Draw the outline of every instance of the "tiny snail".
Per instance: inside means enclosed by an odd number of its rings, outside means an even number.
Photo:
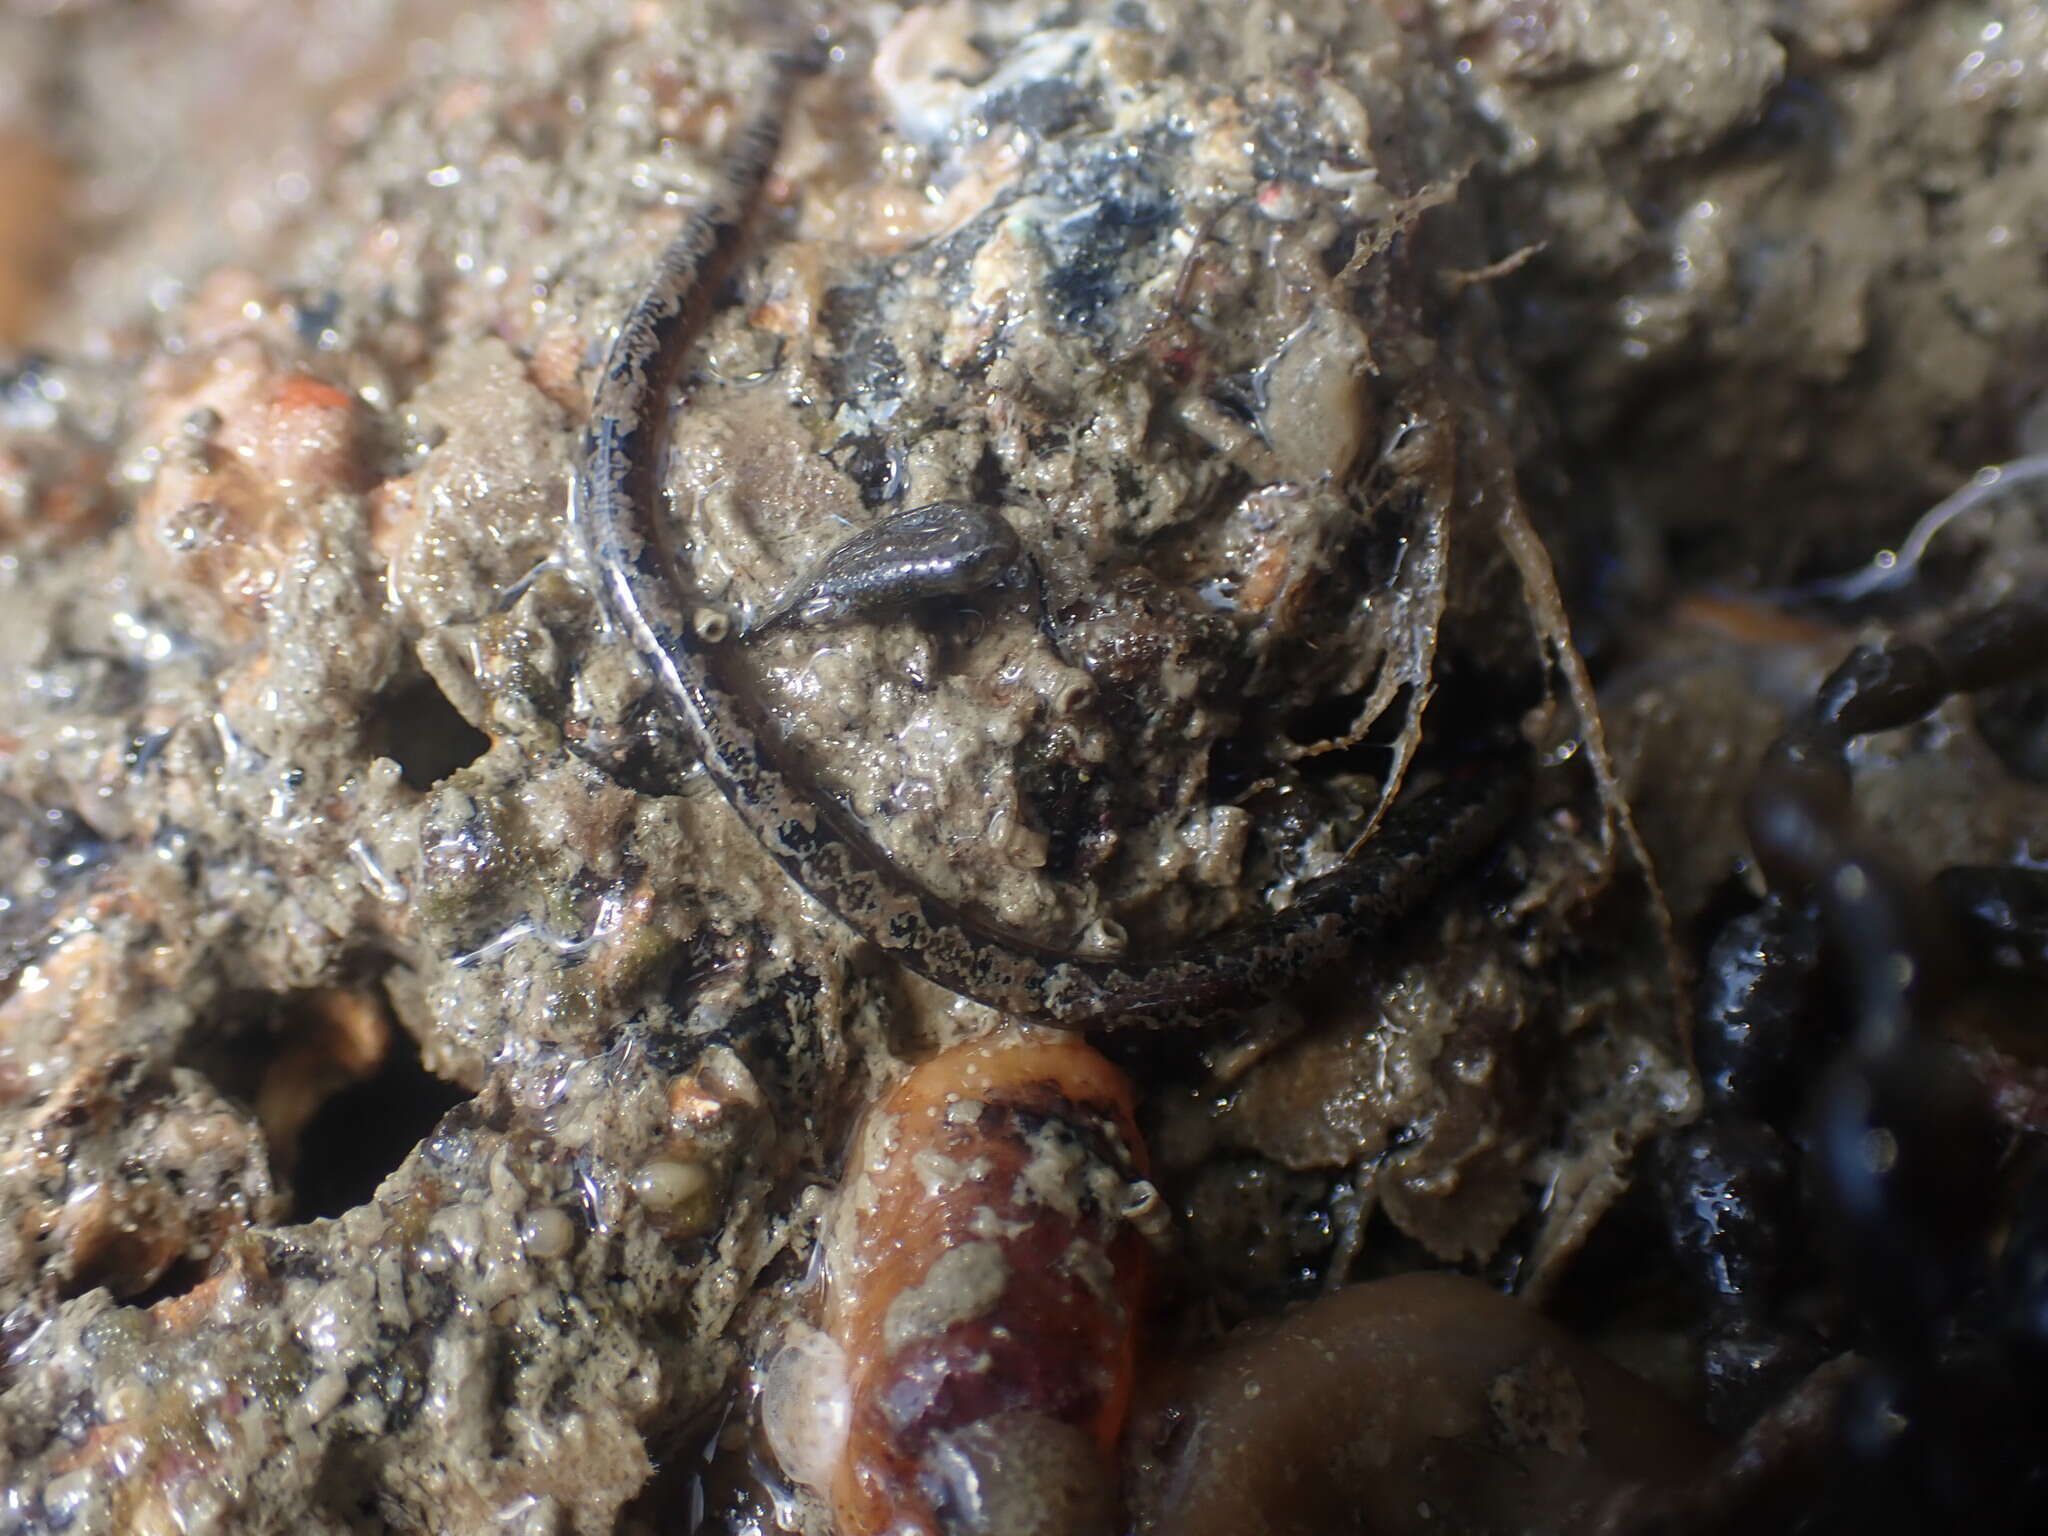
[[[764,1393],[765,1431],[785,1469],[828,1497],[839,1536],[1109,1536],[1116,1518],[1115,1446],[1132,1392],[1137,1311],[1145,1284],[1147,1242],[1135,1224],[1150,1207],[1128,1084],[1107,1060],[1072,1035],[1030,1029],[953,1047],[918,1068],[865,1117],[827,1235],[823,1337],[799,1330],[770,1365]]]

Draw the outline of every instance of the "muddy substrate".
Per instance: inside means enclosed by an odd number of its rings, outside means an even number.
[[[1711,1363],[1735,1331],[1666,1238],[1691,1188],[1667,1170],[1703,1099],[1689,1053],[1695,974],[1762,895],[1738,815],[1757,757],[1850,646],[2032,595],[2042,539],[2023,487],[1941,541],[1916,584],[1859,607],[1804,602],[1792,584],[1859,565],[1982,464],[2042,446],[2048,11],[2032,4],[1863,3],[951,4],[767,17],[722,4],[276,5],[170,1],[0,11],[0,849],[0,1530],[455,1529],[826,1528],[757,1438],[761,1362],[818,1308],[812,1258],[858,1114],[934,1049],[1001,1024],[858,942],[746,833],[598,607],[563,511],[597,365],[621,316],[779,78],[772,53],[823,28],[816,64],[786,94],[781,153],[686,370],[664,524],[693,597],[739,623],[769,611],[846,535],[897,509],[953,498],[999,506],[1032,558],[1029,580],[824,631],[772,629],[738,656],[775,741],[938,895],[1048,949],[1148,955],[1253,922],[1341,863],[1398,791],[1484,771],[1527,778],[1510,831],[1389,942],[1193,1032],[1113,1036],[1169,1217],[1141,1355],[1144,1441],[1227,1373],[1321,1327],[1408,1328],[1422,1360],[1460,1309],[1550,1364],[1438,1359],[1449,1394],[1371,1428],[1329,1423],[1323,1463],[1408,1441],[1438,1405],[1474,1471],[1374,1505],[1377,1532],[1436,1517],[1503,1531],[1845,1511],[1835,1403],[1874,1340],[1835,1280],[1826,1207],[1796,1207],[1767,1308],[1779,1374],[1731,1399]],[[2040,698],[2015,685],[1856,748],[1853,812],[1917,887],[1941,868],[2030,860],[2040,839]],[[2048,1082],[2023,969],[1943,1024],[1995,1122],[1997,1199],[1971,1244],[2023,1259]],[[1758,1427],[1726,1465],[1685,1429],[1614,1476],[1561,1467],[1631,1391],[1662,1398],[1620,1418]],[[1444,1292],[1346,1289],[1450,1267],[1552,1309],[1572,1336]],[[2009,1278],[1928,1324],[2003,1341]],[[1545,1460],[1549,1505],[1520,1509],[1488,1475],[1520,1449]],[[1151,1462],[1132,1471],[1133,1518],[1190,1520]],[[1273,1444],[1279,1409],[1222,1416],[1240,1447]],[[1650,1467],[1679,1490],[1660,1505],[1625,1493]]]

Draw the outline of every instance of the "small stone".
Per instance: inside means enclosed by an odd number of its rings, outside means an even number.
[[[520,1230],[521,1243],[529,1257],[539,1260],[558,1259],[567,1256],[573,1247],[575,1235],[574,1223],[557,1207],[545,1207],[531,1213],[523,1220]]]
[[[669,1227],[698,1231],[710,1224],[715,1181],[707,1168],[699,1163],[662,1159],[646,1163],[634,1175],[630,1183],[636,1195],[649,1211],[664,1218]]]

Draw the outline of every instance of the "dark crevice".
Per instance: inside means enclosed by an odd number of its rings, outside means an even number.
[[[1068,879],[1094,871],[1101,864],[1101,850],[1111,845],[1108,833],[1114,809],[1111,784],[1096,769],[1051,750],[1019,755],[1019,784],[1029,812],[1030,824],[1048,839],[1045,870],[1053,878]]]
[[[425,1068],[411,1036],[397,1030],[381,1067],[371,1076],[332,1095],[310,1119],[299,1139],[292,1218],[301,1221],[334,1216],[370,1200],[378,1187],[451,1110],[471,1097],[464,1089],[434,1076]]]
[[[1988,692],[1977,698],[1974,713],[1978,732],[2010,774],[2030,784],[2048,784],[2048,682],[2031,681]]]
[[[483,755],[490,747],[490,738],[466,721],[429,676],[416,674],[392,683],[375,698],[370,713],[370,745],[373,752],[399,763],[403,783],[417,790],[429,789]]]
[[[1318,778],[1357,772],[1379,775],[1389,770],[1399,739],[1408,726],[1414,693],[1412,685],[1403,685],[1385,708],[1355,740],[1314,754],[1300,762],[1302,771]],[[1342,742],[1355,731],[1372,694],[1370,687],[1359,692],[1316,702],[1294,713],[1284,728],[1285,737],[1303,746],[1318,746],[1327,742]]]
[[[151,1284],[141,1289],[122,1293],[122,1301],[138,1309],[147,1309],[157,1303],[186,1294],[205,1278],[211,1262],[211,1255],[204,1261],[187,1257],[176,1260]],[[101,1278],[94,1277],[68,1289],[71,1294],[78,1294],[104,1282]]]
[[[1207,761],[1206,797],[1211,801],[1220,804],[1236,804],[1253,786],[1271,775],[1273,768],[1266,741],[1249,735],[1220,737],[1211,744]]]
[[[615,719],[600,720],[584,717],[564,722],[566,743],[571,753],[623,787],[650,798],[675,794],[695,768],[693,752],[675,721],[651,691]]]

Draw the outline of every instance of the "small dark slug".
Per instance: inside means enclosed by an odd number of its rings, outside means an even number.
[[[1013,527],[999,512],[972,502],[944,501],[894,512],[845,540],[825,556],[791,595],[748,631],[756,635],[780,626],[822,627],[844,623],[938,597],[968,596],[1013,580],[1023,569],[1022,545]]]
[[[692,595],[663,534],[661,475],[670,397],[683,361],[775,155],[796,59],[780,62],[765,105],[735,138],[720,187],[663,253],[647,288],[627,314],[597,382],[570,501],[570,527],[586,548],[606,617],[631,643],[712,780],[762,846],[800,887],[887,954],[940,986],[1023,1019],[1043,1019],[1069,1028],[1200,1023],[1218,1004],[1252,999],[1323,965],[1386,929],[1441,888],[1495,840],[1519,803],[1527,770],[1496,765],[1402,794],[1365,850],[1303,889],[1288,911],[1211,937],[1185,953],[1148,961],[1097,961],[1045,945],[952,906],[895,863],[847,808],[771,744],[760,702],[723,664],[734,627],[723,610]],[[884,520],[834,553],[805,591],[827,611],[857,613],[956,583],[965,591],[987,584],[1014,560],[1015,531],[988,509],[944,503]]]

